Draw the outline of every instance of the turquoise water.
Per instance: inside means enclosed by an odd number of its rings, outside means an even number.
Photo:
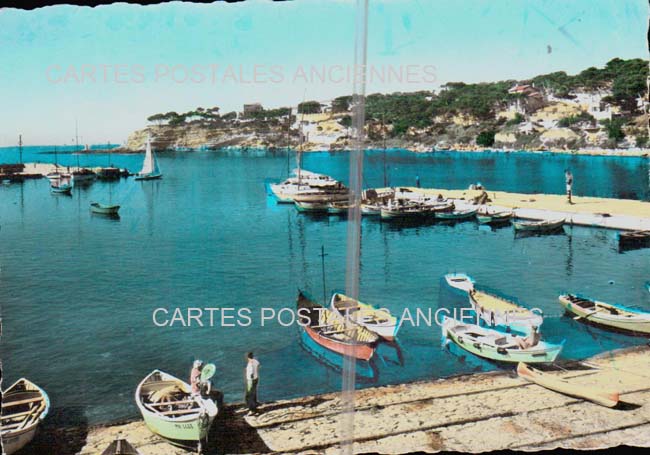
[[[265,195],[263,180],[283,176],[287,156],[254,151],[247,153],[227,152],[159,153],[163,180],[139,183],[127,178],[111,185],[102,181],[73,191],[72,197],[50,195],[46,179],[0,187],[0,294],[3,322],[2,355],[6,383],[23,375],[47,389],[60,422],[97,423],[138,416],[132,395],[139,380],[156,367],[185,378],[195,357],[217,363],[215,385],[225,391],[227,400],[241,400],[244,353],[253,349],[261,363],[260,398],[265,401],[339,389],[340,373],[301,345],[298,328],[271,321],[261,328],[256,312],[250,327],[156,327],[151,318],[155,308],[293,308],[299,287],[322,299],[321,245],[325,246],[326,289],[344,288],[346,220],[338,217],[312,217],[298,214],[292,206],[278,206]],[[650,294],[643,288],[650,272],[650,249],[618,253],[613,231],[566,227],[566,235],[516,239],[511,228],[491,230],[472,224],[396,227],[365,218],[362,223],[361,299],[401,314],[404,308],[425,310],[456,306],[463,301],[441,285],[440,278],[449,271],[465,271],[481,283],[545,311],[544,337],[555,342],[567,339],[563,358],[581,358],[606,350],[639,344],[647,340],[587,327],[561,315],[557,294],[569,290],[650,310]],[[391,184],[412,184],[417,173],[423,185],[461,188],[478,179],[493,190],[563,192],[563,168],[569,163],[576,176],[576,193],[606,196],[629,195],[648,200],[647,159],[636,159],[445,153],[438,157],[396,152],[389,154],[388,164]],[[400,329],[399,348],[382,344],[373,364],[374,377],[360,379],[359,386],[416,380],[497,368],[492,364],[472,357],[456,356],[441,348],[440,329],[406,324]],[[347,154],[316,153],[305,156],[305,167],[347,180]],[[89,202],[108,200],[109,188],[113,201],[122,205],[119,221],[89,214]],[[366,183],[374,186],[383,182],[383,153],[368,152]],[[142,157],[138,155],[112,155],[113,164],[138,171]],[[81,165],[106,164],[108,155],[80,156]],[[52,161],[53,157],[26,149],[26,160]],[[10,161],[16,150],[0,150],[0,162]],[[76,156],[59,154],[59,162],[76,164]]]

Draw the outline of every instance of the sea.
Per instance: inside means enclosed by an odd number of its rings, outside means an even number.
[[[0,304],[2,319],[1,355],[4,387],[25,376],[46,390],[52,402],[51,418],[59,424],[82,425],[114,422],[139,416],[133,395],[140,380],[155,368],[188,380],[192,362],[197,358],[217,365],[213,385],[225,393],[226,402],[243,400],[245,355],[251,350],[260,361],[259,399],[267,401],[341,390],[341,370],[336,358],[303,340],[293,311],[299,288],[323,304],[334,290],[345,288],[347,219],[340,216],[314,216],[298,213],[292,205],[279,205],[265,192],[265,179],[283,179],[295,164],[294,153],[283,150],[219,150],[157,153],[163,179],[137,182],[130,178],[75,187],[71,196],[51,194],[46,178],[0,186]],[[583,324],[563,314],[557,298],[562,292],[573,292],[650,311],[650,294],[644,286],[650,278],[650,248],[619,252],[615,231],[566,225],[561,235],[520,238],[508,227],[495,230],[469,222],[455,224],[399,225],[365,217],[361,224],[360,299],[404,317],[396,344],[380,344],[370,364],[358,365],[357,387],[409,382],[507,368],[448,348],[435,321],[436,310],[466,307],[467,298],[450,290],[442,278],[448,272],[465,272],[478,283],[544,313],[543,340],[564,344],[561,359],[580,359],[611,350],[647,343],[647,339],[608,331]],[[363,186],[413,186],[418,177],[423,187],[460,189],[478,181],[489,190],[562,194],[565,168],[573,171],[575,195],[650,200],[649,158],[564,155],[542,153],[444,152],[418,154],[402,150],[365,151]],[[24,162],[56,162],[64,166],[117,166],[137,173],[142,164],[143,154],[74,154],[68,146],[23,147]],[[312,152],[303,155],[303,167],[348,182],[349,154],[342,152]],[[119,219],[91,214],[89,204],[94,201],[121,205]],[[2,148],[0,163],[19,162],[18,148]]]

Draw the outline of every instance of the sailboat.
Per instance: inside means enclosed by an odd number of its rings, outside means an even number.
[[[162,173],[160,171],[155,157],[151,147],[151,139],[149,136],[147,139],[145,156],[142,169],[135,177],[135,180],[149,180],[158,179],[162,177]]]

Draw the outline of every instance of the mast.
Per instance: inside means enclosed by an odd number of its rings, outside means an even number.
[[[386,141],[385,132],[384,117],[385,113],[382,113],[382,124],[381,122],[382,132],[383,154],[383,187],[386,188],[388,187],[387,177],[386,166]]]
[[[75,120],[75,152],[77,156],[77,171],[81,170],[80,169],[79,151],[78,149],[79,145],[78,140],[78,122],[76,118]]]
[[[322,272],[323,294],[323,303],[326,308],[327,306],[327,296],[326,292],[325,271],[325,256],[327,256],[324,251],[324,245],[321,245],[321,254],[320,254],[322,265]]]
[[[22,151],[22,135],[19,135],[19,163],[22,164],[23,164]]]
[[[289,177],[290,173],[290,137],[291,117],[291,113],[292,109],[290,107],[289,109],[289,114],[287,122],[287,164],[286,162],[287,168],[287,177]]]

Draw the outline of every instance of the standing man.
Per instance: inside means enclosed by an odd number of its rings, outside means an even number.
[[[568,203],[572,205],[572,192],[573,176],[570,170],[566,168],[565,172],[565,176],[566,188]]]
[[[416,175],[416,187],[419,188],[420,188],[420,180],[419,175]]]
[[[245,374],[246,394],[245,398],[246,404],[249,410],[248,415],[251,415],[257,413],[257,408],[259,404],[257,400],[257,389],[259,378],[259,361],[255,359],[253,353],[249,352],[247,355],[247,365],[245,369]]]

